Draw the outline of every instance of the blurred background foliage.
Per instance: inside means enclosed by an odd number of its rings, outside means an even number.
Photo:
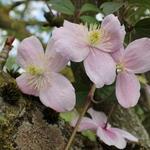
[[[16,63],[16,53],[17,47],[20,41],[25,38],[31,35],[36,35],[42,42],[45,48],[45,46],[51,36],[51,32],[54,27],[58,27],[62,26],[65,19],[76,23],[90,24],[93,23],[100,24],[104,17],[109,14],[113,13],[118,16],[121,23],[125,25],[126,33],[125,45],[138,38],[146,37],[150,37],[150,0],[0,0],[0,49],[2,49],[4,41],[5,41],[8,35],[13,35],[17,38],[14,43],[14,47],[10,54],[5,67],[5,71],[9,73],[14,77],[18,77],[18,71],[22,71]],[[66,76],[72,81],[76,89],[77,101],[77,106],[80,106],[84,104],[84,99],[86,96],[90,87],[91,83],[84,71],[83,64],[81,63],[71,63],[61,72]],[[98,103],[96,107],[97,108],[104,103],[109,105],[110,107],[112,103],[117,103],[114,90],[114,84],[109,86],[105,86],[104,88],[96,90],[95,97],[96,102]],[[142,96],[138,106],[135,107],[135,111],[141,119],[147,129],[150,131],[150,123],[148,120],[150,109],[150,97],[142,90]],[[143,78],[147,77],[147,84],[150,80],[149,73],[145,74],[147,75],[142,76]],[[67,114],[65,117],[62,115],[68,121]],[[89,137],[93,140],[95,138]]]

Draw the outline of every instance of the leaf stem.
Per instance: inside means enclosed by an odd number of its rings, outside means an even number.
[[[86,98],[86,102],[82,111],[78,119],[74,129],[70,138],[65,148],[65,150],[69,150],[69,148],[70,148],[75,137],[77,131],[80,123],[85,114],[91,103],[92,98],[93,100],[94,93],[96,88],[94,84],[93,84]]]
[[[107,126],[109,122],[111,116],[114,110],[115,110],[116,104],[115,104],[113,105],[112,105],[111,109],[108,115],[107,121],[104,128],[107,128]]]

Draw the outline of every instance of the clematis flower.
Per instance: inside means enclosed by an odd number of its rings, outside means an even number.
[[[79,126],[79,130],[77,131],[91,130],[95,131],[97,135],[100,139],[101,140],[106,144],[110,146],[114,146],[118,148],[119,149],[124,149],[126,147],[127,141],[128,140],[135,142],[138,142],[138,139],[134,136],[129,133],[128,132],[118,128],[111,127],[111,126],[107,121],[107,116],[102,112],[100,112],[93,110],[91,107],[88,111],[89,115],[90,113],[91,118],[85,117],[83,117]],[[75,119],[71,122],[72,126],[75,126],[77,119]]]
[[[140,84],[135,74],[143,73],[149,71],[150,69],[150,39],[148,38],[141,38],[130,43],[125,50],[123,49],[122,49],[119,51],[112,54],[112,55],[115,60],[117,64],[117,71],[116,90],[116,96],[120,105],[121,105],[126,108],[132,107],[136,105],[139,99],[140,95]]]
[[[67,111],[72,110],[75,105],[75,92],[73,87],[71,83],[65,77],[58,73],[63,67],[67,64],[68,60],[64,59],[61,55],[55,52],[54,47],[54,41],[50,40],[47,46],[45,53],[44,52],[43,48],[40,42],[36,37],[32,36],[31,37],[24,39],[20,44],[18,48],[17,59],[18,65],[19,63],[21,67],[26,70],[26,72],[16,79],[18,85],[22,92],[26,94],[37,96],[39,96],[41,101],[44,105],[53,109],[59,112]]]
[[[55,28],[52,34],[52,38],[56,41],[56,51],[59,52],[65,57],[75,62],[79,62],[83,61],[85,69],[86,72],[89,78],[95,83],[97,88],[101,88],[104,84],[108,85],[114,82],[116,74],[115,69],[115,63],[111,56],[110,56],[109,52],[113,52],[122,46],[123,41],[125,33],[124,28],[124,27],[120,25],[118,18],[111,14],[105,17],[101,25],[101,26],[95,24],[88,27],[80,24],[70,23],[72,22],[64,21],[63,27],[57,28]]]

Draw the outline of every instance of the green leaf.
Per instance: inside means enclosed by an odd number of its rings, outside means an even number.
[[[90,24],[98,23],[98,22],[95,17],[84,15],[79,18],[83,21],[82,22]]]
[[[83,130],[82,135],[86,137],[90,140],[94,142],[96,141],[96,135],[93,131],[87,130],[85,131],[84,132]]]
[[[75,8],[72,2],[70,1],[72,0],[51,0],[50,2],[52,5],[52,9],[53,9],[61,13],[69,15],[73,15],[75,10]]]
[[[99,10],[95,5],[88,3],[87,3],[82,6],[80,11],[81,13],[90,11],[95,12],[99,12]]]
[[[128,0],[129,4],[133,4],[135,6],[141,7],[150,8],[150,0]]]
[[[111,99],[109,98],[114,99],[115,99],[115,86],[113,85],[105,85],[104,87],[100,89],[96,89],[95,93],[96,97],[100,97],[104,100]]]
[[[77,105],[76,103],[77,107],[82,107],[85,103],[85,99],[88,93],[88,91],[79,91],[81,92],[76,92],[76,96],[77,102],[76,101]]]
[[[136,23],[135,28],[134,26],[135,32],[135,38],[150,37],[150,18],[145,18],[147,19],[143,19]]]
[[[7,60],[5,65],[8,70],[10,71],[11,70],[15,70],[19,67],[16,63],[16,57],[12,56],[10,56]]]
[[[103,11],[103,13],[106,15],[111,14],[115,12],[120,9],[123,5],[123,3],[119,2],[107,2],[103,3],[100,7]]]
[[[137,75],[137,77],[140,83],[144,85],[148,84],[148,80],[146,79],[145,75],[141,74],[143,75]]]
[[[68,112],[64,112],[60,113],[60,117],[67,122],[71,122],[73,118],[77,117],[78,115],[78,113],[76,109],[73,110]]]

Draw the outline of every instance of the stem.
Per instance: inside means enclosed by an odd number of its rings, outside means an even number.
[[[4,47],[1,52],[0,55],[0,71],[4,70],[3,69],[3,65],[4,66],[6,61],[8,57],[9,51],[11,50],[12,46],[12,44],[15,39],[13,36],[9,36],[6,40]]]
[[[47,4],[46,5],[48,8],[51,15],[54,16],[53,12],[52,11],[50,6],[49,5],[47,0],[45,0],[43,1]]]
[[[114,104],[111,108],[111,109],[108,115],[107,121],[104,128],[107,128],[107,125],[113,112],[115,108],[116,104]]]
[[[91,99],[92,99],[96,88],[94,84],[93,84],[86,98],[86,102],[82,111],[78,119],[74,129],[70,138],[65,149],[65,150],[69,150],[69,148],[70,148],[75,137],[77,131],[80,123],[85,114],[91,103]]]
[[[145,86],[144,90],[143,94],[144,92],[144,96],[146,100],[148,109],[150,109],[150,96],[148,90],[146,88]]]

